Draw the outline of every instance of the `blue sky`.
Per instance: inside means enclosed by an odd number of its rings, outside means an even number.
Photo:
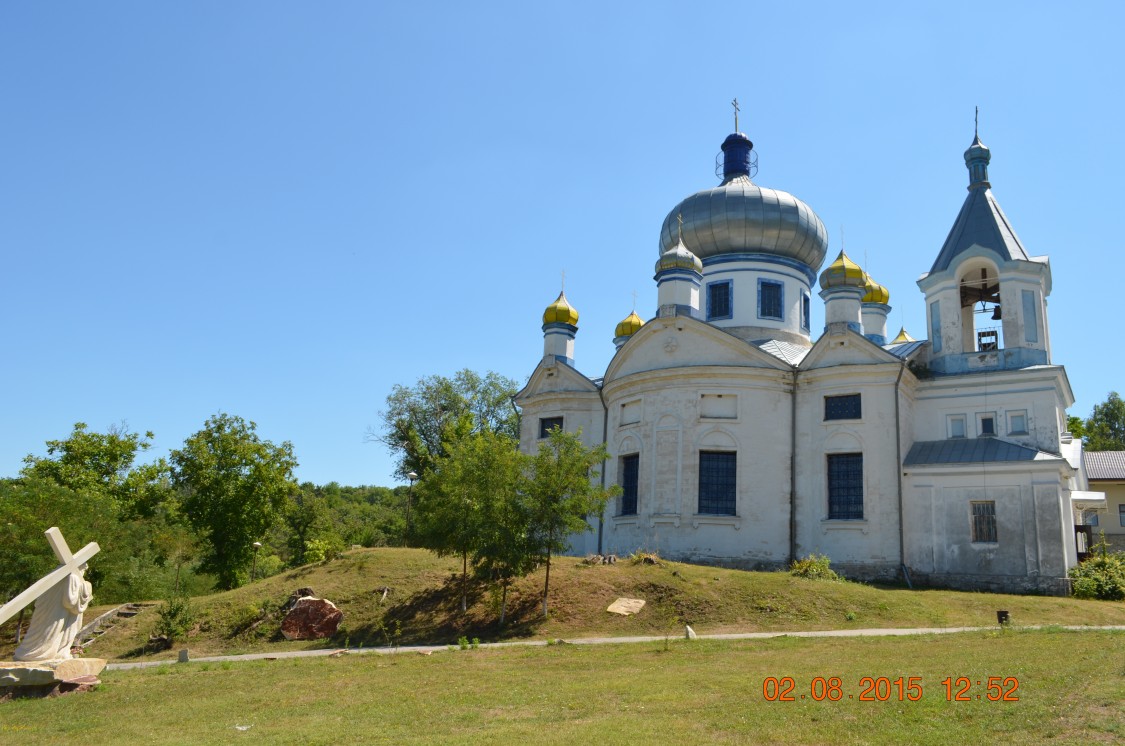
[[[363,442],[393,384],[463,369],[494,370],[523,382],[542,354],[541,312],[558,294],[561,272],[580,317],[575,360],[584,374],[601,375],[613,354],[613,328],[633,307],[646,319],[656,310],[653,271],[661,222],[680,198],[714,184],[714,157],[732,126],[730,99],[742,102],[741,127],[757,145],[760,185],[791,191],[814,208],[828,229],[834,256],[843,226],[848,253],[892,292],[890,325],[924,337],[924,305],[915,281],[933,262],[967,192],[963,152],[973,137],[973,106],[981,106],[981,138],[992,149],[992,189],[1031,255],[1050,254],[1054,281],[1049,308],[1054,362],[1066,365],[1081,417],[1122,382],[1121,293],[1111,278],[1119,277],[1123,108],[1120,3],[835,3],[508,3],[108,2],[0,4],[0,89],[3,93],[0,157],[0,241],[4,259],[0,322],[6,353],[0,372],[0,476],[16,475],[23,457],[83,421],[98,431],[116,423],[156,432],[154,455],[165,455],[220,410],[255,421],[263,438],[293,442],[302,481],[392,485],[392,463],[382,446]],[[822,305],[816,302],[812,328],[823,325]]]

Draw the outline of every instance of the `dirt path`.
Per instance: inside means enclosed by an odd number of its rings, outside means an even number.
[[[978,627],[912,628],[883,628],[844,630],[733,633],[721,634],[698,634],[696,638],[704,640],[731,640],[764,639],[789,636],[813,638],[834,637],[867,637],[951,634],[999,630],[998,626]],[[370,648],[330,649],[260,653],[193,658],[190,662],[213,662],[263,660],[367,654],[428,654],[449,650],[450,645],[414,646]],[[665,640],[667,636],[636,636],[632,637],[597,637],[560,640],[561,644],[580,644],[584,645],[659,642]],[[1033,630],[1047,627],[1069,631],[1125,631],[1125,625],[1095,626],[1065,625],[1030,625],[1012,628],[1018,630]],[[109,663],[106,670],[123,670],[175,664],[175,659],[129,663]],[[524,646],[544,646],[549,643],[545,640],[490,643],[480,643],[479,648],[498,648]]]

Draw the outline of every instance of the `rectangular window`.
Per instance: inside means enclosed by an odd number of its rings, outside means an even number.
[[[861,410],[861,394],[855,394],[837,396],[825,396],[825,409],[824,420],[852,419],[860,419],[862,415]]]
[[[804,331],[809,331],[811,326],[811,315],[810,311],[811,305],[810,295],[802,293],[802,309],[801,326]]]
[[[1083,524],[1089,526],[1095,527],[1099,526],[1099,521],[1097,509],[1088,509],[1083,512]]]
[[[934,353],[940,353],[942,349],[940,307],[940,301],[934,301],[930,306],[930,339]]]
[[[731,319],[733,314],[732,281],[726,280],[707,284],[707,320]]]
[[[1008,412],[1008,432],[1012,435],[1024,435],[1028,433],[1027,420],[1027,416],[1026,411]]]
[[[966,419],[964,415],[952,415],[948,417],[948,429],[950,438],[966,438]]]
[[[622,492],[620,500],[620,515],[637,515],[639,472],[639,454],[631,454],[620,457],[620,469],[619,482],[622,488]]]
[[[551,430],[556,428],[561,429],[563,428],[563,417],[548,417],[539,419],[539,438],[547,438]]]
[[[978,433],[980,437],[996,436],[995,418],[993,414],[978,414]]]
[[[783,283],[759,279],[758,284],[758,314],[759,318],[779,320],[783,320]]]
[[[998,543],[995,507],[995,501],[981,501],[979,502],[971,502],[972,518],[972,543]]]
[[[1119,519],[1119,524],[1121,527],[1125,527],[1125,503],[1118,505]]]
[[[863,456],[861,452],[853,454],[828,454],[828,519],[863,519]]]
[[[1022,290],[1022,299],[1025,342],[1036,343],[1038,340],[1038,334],[1037,303],[1034,291],[1028,290]]]
[[[703,514],[735,515],[736,501],[736,472],[737,454],[733,452],[712,452],[700,451],[699,456],[699,504],[698,513]]]

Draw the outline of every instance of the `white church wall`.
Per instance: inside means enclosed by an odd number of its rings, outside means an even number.
[[[1065,590],[1067,548],[1065,527],[1059,514],[1061,501],[1057,471],[1053,469],[1029,469],[1026,465],[1007,463],[968,470],[954,466],[909,469],[905,489],[904,512],[906,563],[916,582],[1000,591],[1037,591],[1055,593]],[[974,536],[974,503],[992,505],[995,513],[995,536]]]
[[[799,379],[797,424],[796,555],[803,556],[813,552],[827,555],[847,572],[865,576],[892,575],[899,565],[898,472],[895,413],[895,382],[901,366],[892,363],[880,365],[850,365],[819,369],[802,374]],[[828,459],[831,454],[862,453],[863,491],[862,518],[830,518],[829,501]],[[853,419],[825,419],[825,397],[860,395],[861,417]]]

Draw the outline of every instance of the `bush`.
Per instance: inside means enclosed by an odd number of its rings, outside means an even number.
[[[1072,581],[1073,594],[1076,598],[1106,600],[1125,600],[1125,552],[1109,552],[1104,539],[1094,548],[1093,554],[1077,566],[1068,572]]]
[[[184,596],[173,596],[163,602],[157,612],[158,618],[156,629],[156,633],[167,638],[169,642],[184,638],[193,626],[195,618],[195,614],[189,599]]]
[[[790,574],[797,577],[820,580],[839,580],[840,576],[834,571],[830,569],[830,559],[825,555],[811,554],[793,562],[790,568]]]

